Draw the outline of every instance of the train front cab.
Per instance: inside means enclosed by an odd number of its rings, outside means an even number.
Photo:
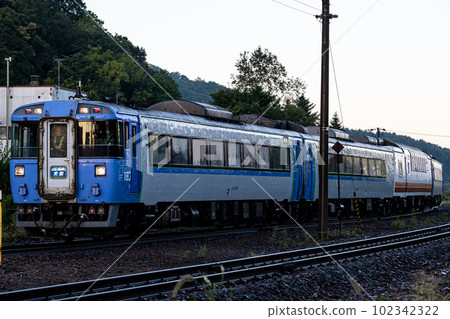
[[[139,127],[136,119],[132,116],[123,116],[123,119],[117,118],[117,114],[105,106],[75,101],[61,101],[20,108],[13,114],[13,130],[11,172],[11,183],[14,201],[18,206],[16,225],[39,235],[68,236],[75,233],[93,236],[114,231],[116,227],[121,203],[129,204],[138,201],[140,188],[138,170],[136,143],[125,141],[125,137],[130,139],[137,134]],[[39,107],[39,115],[33,111]],[[32,114],[28,115],[29,109]]]

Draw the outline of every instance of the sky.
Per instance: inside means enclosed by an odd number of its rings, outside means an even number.
[[[341,114],[344,126],[357,129],[383,128],[390,132],[406,135],[450,148],[450,103],[448,97],[450,90],[450,0],[331,0],[331,13],[339,15],[330,23],[330,36],[336,81],[330,64],[330,118],[335,111]],[[148,62],[172,72],[178,71],[192,79],[199,78],[230,86],[230,75],[236,73],[235,64],[241,52],[254,50],[259,46],[275,54],[287,70],[289,76],[301,78],[307,85],[306,95],[316,106],[316,110],[320,111],[320,83],[321,25],[314,15],[320,14],[322,2],[318,0],[229,0],[225,1],[209,0],[126,0],[84,0],[88,8],[104,21],[104,26],[107,30],[127,37],[136,45],[146,49]]]

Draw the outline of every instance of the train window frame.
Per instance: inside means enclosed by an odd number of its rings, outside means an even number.
[[[174,136],[170,138],[170,145],[171,159],[169,163],[172,165],[177,166],[181,165],[182,166],[188,166],[190,163],[189,142],[189,138],[185,137],[180,137]],[[181,154],[185,153],[184,154],[184,161],[176,162],[175,163],[175,158],[179,158],[179,156],[176,156],[175,151],[174,142],[176,141],[184,141],[185,143],[185,148],[183,149],[182,150]]]
[[[258,157],[257,155],[257,165],[258,169],[265,170],[270,170],[271,168],[271,147],[264,145],[262,145],[257,148]],[[261,152],[259,152],[263,150],[267,151],[266,156],[267,154],[267,158],[264,160],[265,159],[261,156]],[[262,165],[261,160],[263,160],[267,163],[264,166]]]
[[[129,122],[125,122],[124,127],[124,135],[125,149],[129,150],[129,139],[130,135],[129,128],[130,124]]]
[[[227,144],[227,167],[236,169],[237,168],[241,168],[242,161],[241,158],[241,143],[234,141],[228,141]],[[231,147],[233,144],[234,146],[234,151],[230,153]],[[230,159],[234,159],[231,162]]]
[[[369,162],[367,158],[360,158],[361,160],[361,170],[362,176],[370,176],[369,171]]]
[[[137,156],[137,137],[136,139],[137,133],[137,127],[136,125],[132,125],[131,128],[132,134],[131,132],[132,142],[132,156],[135,157]]]
[[[256,146],[253,144],[247,143],[243,143],[243,150],[242,155],[243,159],[242,164],[242,168],[251,169],[257,169],[258,167],[256,152]],[[246,160],[249,159],[249,161]]]
[[[403,162],[400,160],[398,160],[398,176],[400,177],[404,177]]]
[[[208,160],[209,164],[209,166],[214,167],[225,167],[225,158],[224,145],[224,141],[218,140],[208,140],[208,147],[207,149],[209,153],[207,155],[209,156]],[[215,146],[215,154],[212,154],[213,146]]]
[[[206,154],[207,149],[208,145],[208,140],[206,139],[195,138],[193,139],[192,140],[192,165],[198,167],[207,167],[211,166],[209,164],[208,157]],[[205,151],[205,154],[202,154],[202,150]],[[203,148],[201,147],[204,146]]]
[[[291,167],[290,166],[290,151],[289,153],[290,148],[277,146],[272,146],[271,159],[271,169],[278,171],[289,171]],[[312,161],[312,157],[311,159],[308,153],[305,160],[306,161]],[[276,160],[276,156],[277,152],[279,154],[278,159],[278,163]],[[279,165],[274,165],[277,164]]]
[[[354,174],[359,176],[363,176],[363,170],[361,161],[361,157],[354,157],[353,164],[353,170]]]
[[[333,174],[337,174],[337,167],[335,158],[336,154],[329,154],[328,157],[328,167],[329,173]]]
[[[165,166],[170,164],[172,155],[171,152],[171,137],[166,135],[149,134],[149,155],[150,166]],[[160,150],[164,145],[168,145],[163,149],[163,152],[155,152],[155,150]],[[159,155],[157,156],[164,155],[160,157],[155,161],[155,154]],[[154,148],[155,143],[158,145]],[[158,159],[162,158],[162,160]]]
[[[12,133],[11,138],[11,158],[38,158],[39,125],[39,121],[21,121],[19,122],[12,122],[11,129]],[[27,135],[25,139],[24,132],[24,127],[26,127]],[[25,141],[23,141],[27,139],[26,146],[18,146],[20,145],[24,145]],[[30,135],[34,135],[32,140]],[[20,132],[16,130],[20,128]],[[20,139],[17,135],[21,135]],[[19,139],[21,141],[19,144]],[[31,145],[36,144],[33,146]]]
[[[354,158],[351,156],[343,156],[343,164],[344,168],[343,173],[348,175],[352,175],[354,174],[353,167]],[[347,169],[350,168],[350,171]],[[350,164],[349,166],[347,165]]]
[[[368,159],[369,167],[369,176],[373,177],[377,177],[378,176],[377,173],[376,160],[372,158],[370,158]]]
[[[78,120],[76,125],[77,137],[76,141],[77,154],[78,158],[82,159],[95,158],[116,158],[120,159],[125,157],[124,140],[123,130],[124,126],[124,122],[119,119],[107,120]],[[92,126],[94,124],[106,123],[107,122],[112,123],[116,123],[118,126],[118,130],[114,133],[113,129],[112,131],[113,135],[111,135],[116,143],[108,143],[110,136],[102,137],[106,142],[102,144],[99,143],[95,144],[95,137],[94,138],[94,144],[90,143],[86,145],[83,141],[88,138],[81,135],[88,133],[89,139],[92,139],[91,135],[91,134],[95,133]],[[96,154],[99,149],[103,149],[105,146],[106,154]],[[87,125],[85,128],[86,132],[81,131],[84,125],[81,124],[90,124],[89,132],[87,130]],[[117,148],[116,154],[110,155],[111,150],[115,150],[111,147]],[[89,152],[94,153],[92,154],[88,155],[84,154]],[[111,127],[105,127],[105,129],[111,129]],[[91,150],[89,151],[89,147]]]

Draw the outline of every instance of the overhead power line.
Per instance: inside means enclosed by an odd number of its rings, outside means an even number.
[[[294,1],[296,2],[303,5],[318,11],[321,11],[321,9],[314,7],[301,1],[295,0]]]
[[[293,7],[281,2],[276,0],[272,0],[272,1],[289,8],[296,11],[303,13],[308,15],[315,16],[315,15],[309,12]]]

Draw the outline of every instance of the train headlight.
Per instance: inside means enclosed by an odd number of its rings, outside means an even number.
[[[87,107],[83,107],[80,109],[80,113],[83,114],[88,114],[89,113],[89,109]]]
[[[43,114],[42,113],[42,108],[37,108],[34,110],[34,114],[39,115]]]
[[[106,166],[104,165],[96,165],[95,168],[95,176],[98,177],[102,177],[106,176]]]
[[[16,166],[15,169],[15,176],[18,177],[23,177],[25,174],[25,167],[23,166]]]

